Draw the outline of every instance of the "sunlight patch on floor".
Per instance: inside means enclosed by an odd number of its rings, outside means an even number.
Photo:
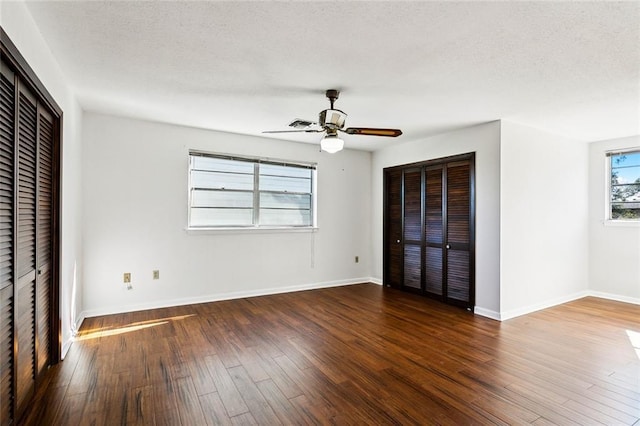
[[[185,319],[189,317],[195,316],[195,314],[191,314],[187,315],[183,315],[157,319],[137,322],[122,326],[116,327],[104,327],[83,331],[82,331],[76,336],[75,341],[81,341],[104,337],[113,336],[162,325],[167,324],[172,321],[176,321]]]
[[[635,351],[637,356],[640,360],[640,332],[633,331],[629,330],[625,330],[629,338],[631,344]]]

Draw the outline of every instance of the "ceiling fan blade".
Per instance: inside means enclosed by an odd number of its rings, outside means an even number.
[[[383,136],[388,137],[396,137],[401,135],[402,131],[398,129],[373,128],[367,128],[355,127],[353,128],[348,128],[344,130],[345,133],[355,135]]]
[[[266,131],[262,131],[262,133],[293,133],[304,132],[315,133],[324,132],[324,129],[303,129],[299,130],[284,130]]]
[[[289,123],[289,127],[292,127],[296,129],[307,129],[313,126],[318,126],[318,124],[319,123],[308,120],[300,119],[298,118]]]

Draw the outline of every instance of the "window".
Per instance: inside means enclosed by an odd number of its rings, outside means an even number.
[[[314,192],[316,169],[314,164],[298,164],[279,161],[254,159],[196,152],[191,151],[190,155],[189,178],[189,228],[274,228],[313,227],[315,219],[315,201]]]
[[[608,219],[613,220],[640,220],[640,150],[634,150],[623,152],[611,152],[607,154],[610,174],[610,179],[608,205]]]

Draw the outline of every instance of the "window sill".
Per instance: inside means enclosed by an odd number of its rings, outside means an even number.
[[[632,227],[630,228],[640,227],[640,220],[604,220],[602,224],[606,227]]]
[[[240,228],[236,227],[224,228],[193,228],[187,227],[186,230],[187,234],[194,235],[228,234],[259,234],[282,233],[313,233],[318,231],[319,227],[244,227]]]

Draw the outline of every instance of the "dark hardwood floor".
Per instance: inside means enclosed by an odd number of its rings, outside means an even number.
[[[25,423],[43,425],[106,425],[143,424],[176,425],[235,424],[525,424],[640,425],[640,306],[593,298],[586,298],[500,323],[427,299],[369,284],[358,285],[122,314],[85,319],[78,341],[73,344],[64,362],[54,367],[47,378],[46,391],[41,392]]]

